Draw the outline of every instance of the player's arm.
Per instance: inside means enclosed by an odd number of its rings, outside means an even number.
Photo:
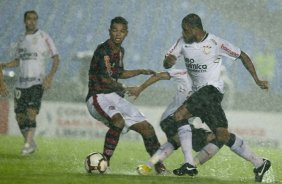
[[[2,70],[2,65],[0,65],[0,96],[7,96],[8,95],[8,91],[6,85],[4,81],[4,78]]]
[[[151,75],[155,74],[155,71],[148,69],[140,69],[136,70],[125,70],[120,74],[119,78],[121,79],[125,79],[133,77],[140,75]]]
[[[177,59],[176,56],[172,55],[173,54],[170,54],[166,55],[165,59],[163,61],[163,65],[165,69],[169,69],[170,68],[174,65],[175,65]]]
[[[125,89],[123,85],[112,78],[108,76],[101,76],[100,78],[99,76],[99,81],[100,79],[101,83],[108,85],[107,86],[115,91],[125,91]]]
[[[3,69],[6,68],[11,68],[19,66],[19,60],[17,59],[13,59],[15,60],[12,60],[8,62],[0,64]]]
[[[45,78],[43,82],[43,88],[45,89],[49,89],[50,87],[54,76],[57,71],[58,67],[60,62],[59,55],[54,55],[52,58],[53,63],[51,69],[49,73]]]
[[[148,87],[160,80],[170,80],[171,77],[170,76],[168,72],[161,72],[159,73],[155,73],[157,74],[153,75],[149,78],[142,84],[140,86],[132,87],[127,87],[126,90],[128,95],[131,96],[135,96],[135,99],[139,96],[142,91],[143,91]]]
[[[268,89],[268,81],[264,81],[259,79],[258,77],[254,66],[253,63],[250,58],[245,52],[241,51],[241,53],[239,57],[241,60],[244,66],[249,72],[255,81],[258,86],[262,89]]]

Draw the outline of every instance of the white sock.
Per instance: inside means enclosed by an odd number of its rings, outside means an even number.
[[[241,138],[236,135],[235,143],[232,145],[230,149],[237,154],[246,160],[250,161],[254,166],[256,168],[262,165],[263,163],[263,159],[255,155]]]
[[[182,150],[184,155],[185,163],[188,163],[194,166],[195,165],[194,162],[192,152],[192,131],[190,125],[185,125],[178,128],[178,134]]]
[[[194,158],[195,166],[200,165],[198,164],[202,165],[203,164],[214,156],[219,150],[218,146],[214,145],[216,144],[208,143],[207,145],[200,150]]]
[[[24,143],[26,143],[27,142],[27,138],[28,128],[22,128],[24,129],[20,129],[21,132],[24,138]]]
[[[148,166],[153,167],[157,162],[161,161],[161,162],[163,161],[171,155],[174,150],[174,149],[173,145],[169,142],[164,143],[166,144],[161,145],[159,149],[156,152],[150,159],[147,163]]]
[[[35,143],[34,140],[35,128],[29,128],[27,132],[26,142],[30,144],[31,145]]]

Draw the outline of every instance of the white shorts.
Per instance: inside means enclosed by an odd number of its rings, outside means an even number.
[[[88,110],[92,116],[93,117],[99,121],[100,121],[109,127],[109,123],[114,115],[118,113],[122,115],[122,116],[125,121],[125,126],[123,130],[123,133],[127,132],[129,128],[130,127],[135,124],[147,120],[143,114],[132,104],[125,99],[121,97],[115,93],[111,93],[107,94],[98,94],[95,96],[90,97],[88,101],[87,102],[87,106]]]
[[[184,102],[187,98],[188,95],[182,94],[180,95],[178,94],[173,97],[173,101],[168,105],[166,109],[163,113],[161,117],[161,121],[162,121],[172,114],[176,112],[176,111]]]

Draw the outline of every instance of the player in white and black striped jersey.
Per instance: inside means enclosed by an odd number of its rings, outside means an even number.
[[[36,148],[36,145],[34,139],[34,135],[36,127],[36,116],[38,115],[44,90],[50,88],[54,76],[57,70],[60,61],[58,53],[54,43],[50,36],[43,31],[37,28],[38,15],[36,11],[32,10],[24,13],[24,20],[26,31],[18,40],[14,59],[9,62],[1,64],[2,68],[19,67],[18,79],[16,85],[14,103],[15,101],[15,108],[16,118],[21,132],[24,138],[24,146],[22,150],[22,155],[28,155],[34,152]],[[45,71],[46,60],[51,57],[53,62],[51,70],[46,76]]]
[[[228,122],[221,106],[221,102],[223,97],[223,81],[220,76],[220,69],[222,62],[222,57],[227,57],[233,59],[240,59],[247,70],[248,70],[258,86],[262,89],[268,89],[268,82],[260,80],[257,75],[255,68],[251,60],[247,54],[227,41],[204,31],[200,17],[195,14],[190,14],[182,19],[182,37],[172,46],[163,62],[165,68],[171,68],[179,57],[184,57],[187,70],[193,82],[193,93],[175,113],[173,117],[176,122],[176,126],[180,125],[188,118],[194,116],[200,117],[209,127],[215,134],[218,148],[225,144],[231,148],[231,150],[253,163],[256,176],[255,180],[261,182],[264,173],[268,170],[271,165],[270,161],[262,158],[253,158],[251,152],[242,139],[228,131]],[[197,172],[192,156],[191,129],[188,124],[185,129],[182,125],[180,132],[180,140],[184,154],[186,163],[179,168],[174,170],[174,174],[179,175],[187,174],[190,175],[195,175]],[[209,144],[203,149],[210,150],[208,153],[211,157],[219,150],[215,147],[211,149],[211,145]]]

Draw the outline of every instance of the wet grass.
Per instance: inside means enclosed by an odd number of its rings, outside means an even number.
[[[102,150],[103,144],[103,140],[90,140],[66,138],[37,138],[38,150],[32,156],[23,157],[19,154],[22,144],[22,138],[18,136],[8,136],[2,135],[0,138],[0,184],[27,183],[27,184],[40,183],[52,184],[73,183],[94,183],[101,184],[105,183],[116,184],[155,184],[159,183],[166,184],[176,183],[179,184],[196,183],[200,184],[209,183],[225,184],[244,183],[255,183],[252,171],[252,165],[228,150],[228,148],[224,148],[211,160],[204,165],[199,167],[199,175],[193,178],[187,176],[183,177],[177,177],[172,175],[164,176],[158,176],[154,175],[146,176],[138,176],[135,170],[137,165],[147,160],[148,156],[145,150],[142,142],[130,141],[122,139],[111,161],[111,169],[109,173],[103,175],[97,174],[88,175],[84,169],[84,157],[91,152]],[[268,173],[266,178],[268,182],[277,183],[282,183],[282,167],[281,163],[282,149],[260,148],[253,148],[257,154],[271,159],[273,166],[272,172]],[[183,161],[182,153],[178,149],[165,163],[167,168],[171,170],[178,167]]]

